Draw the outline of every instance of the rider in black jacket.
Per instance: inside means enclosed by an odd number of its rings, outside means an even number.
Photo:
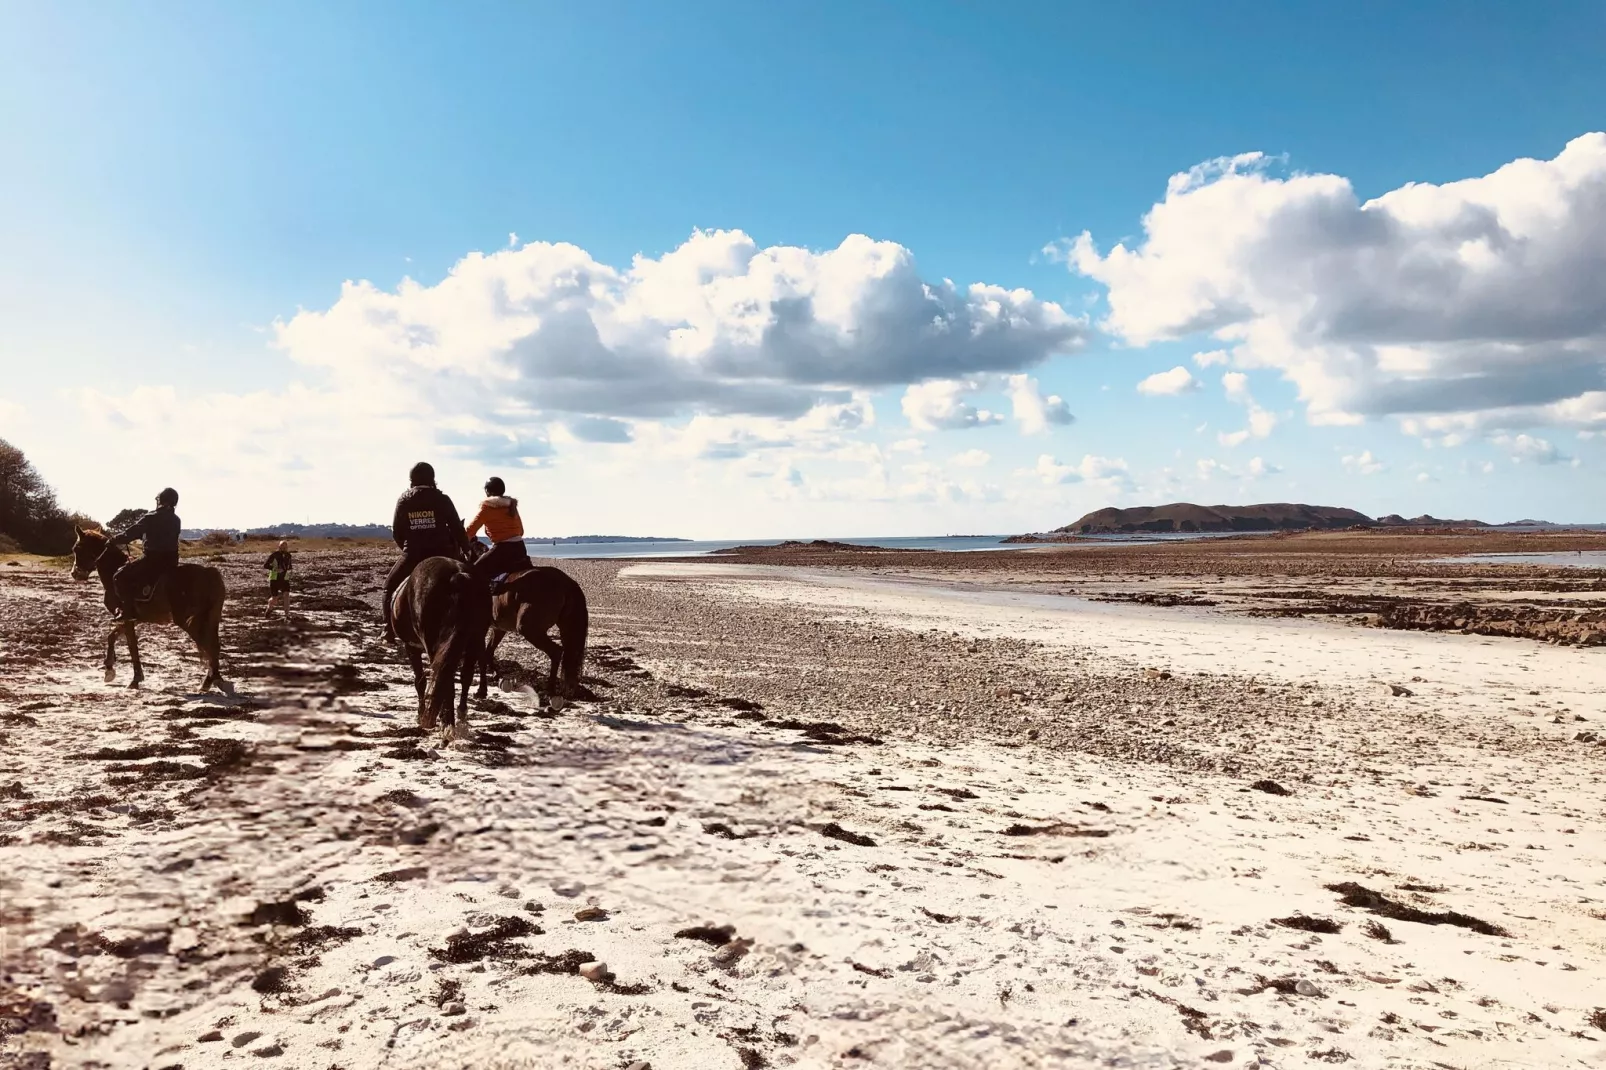
[[[115,575],[113,585],[121,614],[131,616],[135,602],[147,599],[159,580],[178,567],[181,522],[175,512],[179,494],[171,488],[165,488],[157,496],[155,510],[145,514],[131,526],[113,536],[112,545],[124,545],[135,540],[142,540],[143,553],[141,557],[122,566]]]
[[[386,580],[383,609],[387,640],[395,640],[391,603],[395,592],[421,561],[434,556],[447,556],[462,560],[468,541],[462,521],[449,497],[436,487],[433,466],[421,461],[409,473],[410,487],[398,500],[393,520],[393,539],[404,554],[393,566]]]

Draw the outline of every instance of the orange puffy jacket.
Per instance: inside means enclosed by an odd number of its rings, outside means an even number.
[[[478,511],[468,526],[466,533],[471,540],[483,526],[493,544],[522,540],[524,531],[516,500],[510,497],[500,496],[485,499],[481,504]]]

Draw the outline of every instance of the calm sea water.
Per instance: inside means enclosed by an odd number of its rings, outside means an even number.
[[[671,542],[628,542],[552,543],[526,539],[526,545],[532,557],[563,558],[638,558],[703,556],[740,546],[774,546],[789,539],[744,539]],[[932,550],[954,552],[993,550],[1019,550],[1042,544],[1006,544],[1004,535],[979,536],[899,537],[829,537],[829,541],[902,550]],[[1084,542],[1161,542],[1206,539],[1246,533],[1142,533],[1126,535],[1089,536],[1078,540]],[[811,537],[792,541],[810,541]]]
[[[1606,568],[1606,551],[1582,551],[1578,552],[1521,553],[1500,553],[1470,554],[1438,559],[1431,563],[1462,564],[1510,564],[1555,567]]]
[[[774,546],[788,539],[743,539],[675,542],[606,542],[550,544],[528,539],[526,544],[531,557],[564,558],[635,558],[701,556],[740,546]],[[905,550],[918,549],[957,551],[1020,549],[1020,545],[1005,545],[1001,536],[897,537],[875,538],[834,538],[829,541]]]

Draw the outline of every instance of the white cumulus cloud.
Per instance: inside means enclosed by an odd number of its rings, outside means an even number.
[[[1142,241],[1101,254],[1087,232],[1060,248],[1075,270],[1107,286],[1109,331],[1136,345],[1208,332],[1229,343],[1234,366],[1275,368],[1296,385],[1313,423],[1350,423],[1375,415],[1457,418],[1477,432],[1539,424],[1606,426],[1606,138],[1602,132],[1574,138],[1553,160],[1518,159],[1486,175],[1443,184],[1411,183],[1363,202],[1345,177],[1322,174],[1274,175],[1258,153],[1218,160],[1173,178],[1164,196],[1144,217]]]
[[[1035,475],[1046,485],[1054,485],[1086,482],[1104,485],[1112,489],[1125,488],[1131,484],[1127,463],[1122,459],[1086,454],[1077,464],[1061,464],[1051,454],[1039,455],[1036,466],[1028,472]]]
[[[604,264],[574,245],[537,242],[461,259],[442,282],[430,287],[407,279],[392,293],[365,282],[347,283],[330,309],[300,313],[276,327],[278,344],[300,364],[327,369],[337,380],[429,399],[435,405],[526,420],[534,412],[621,418],[662,418],[699,412],[798,417],[823,400],[843,401],[851,390],[1018,370],[1081,345],[1087,324],[1025,290],[924,281],[905,247],[855,234],[825,252],[784,246],[762,248],[741,231],[700,232],[658,259],[639,255],[627,269]]]
[[[1258,404],[1250,392],[1248,376],[1241,372],[1228,372],[1223,375],[1222,380],[1225,393],[1229,400],[1242,405],[1247,409],[1247,425],[1238,431],[1218,433],[1217,437],[1220,444],[1230,447],[1237,446],[1252,438],[1261,439],[1268,437],[1277,425],[1278,417]]]
[[[966,398],[982,389],[983,384],[977,379],[937,380],[914,384],[907,388],[901,400],[901,408],[912,427],[922,431],[964,429],[1001,423],[1006,419],[1003,415],[971,404]]]
[[[1577,464],[1576,459],[1563,453],[1550,441],[1524,433],[1514,434],[1500,434],[1491,438],[1494,444],[1508,451],[1512,461],[1516,463],[1530,463],[1538,465]]]
[[[1065,426],[1074,422],[1075,418],[1069,410],[1068,404],[1058,395],[1043,396],[1036,379],[1024,374],[1016,374],[1007,377],[1005,381],[1006,392],[1011,402],[1012,412],[1023,434],[1033,435],[1044,433],[1054,426]]]
[[[1358,454],[1342,456],[1341,462],[1345,470],[1353,474],[1364,475],[1371,475],[1384,471],[1387,465],[1375,457],[1369,449]]]
[[[1201,384],[1185,366],[1179,365],[1167,371],[1154,373],[1141,380],[1137,385],[1138,392],[1148,396],[1173,396],[1201,389]]]

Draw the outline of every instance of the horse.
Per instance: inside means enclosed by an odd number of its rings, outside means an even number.
[[[487,696],[487,675],[495,670],[495,652],[505,634],[515,631],[548,656],[551,662],[546,688],[553,710],[560,711],[577,696],[589,625],[587,602],[582,588],[572,577],[556,567],[543,566],[512,574],[492,595],[490,635],[485,650],[478,692],[480,700]],[[547,634],[556,625],[561,646]],[[562,689],[558,689],[560,666],[562,673]]]
[[[418,565],[393,595],[392,608],[394,627],[411,665],[419,701],[418,725],[427,732],[441,724],[443,742],[468,738],[467,704],[475,667],[479,660],[489,622],[489,608],[485,588],[461,561],[444,556],[427,558]],[[454,714],[453,701],[458,678],[463,689]],[[426,654],[429,660],[427,684],[424,663]]]
[[[115,681],[115,646],[119,633],[125,637],[133,673],[129,688],[138,690],[144,678],[136,633],[136,623],[175,624],[192,638],[207,669],[198,691],[205,693],[214,683],[224,694],[233,694],[233,686],[221,676],[219,627],[227,592],[220,570],[210,566],[184,563],[158,583],[150,599],[121,607],[123,614],[107,637],[104,664],[106,682]],[[104,587],[104,600],[109,612],[119,606],[112,581],[117,570],[128,561],[128,556],[101,530],[75,527],[72,577],[83,582],[92,572],[97,573]]]

